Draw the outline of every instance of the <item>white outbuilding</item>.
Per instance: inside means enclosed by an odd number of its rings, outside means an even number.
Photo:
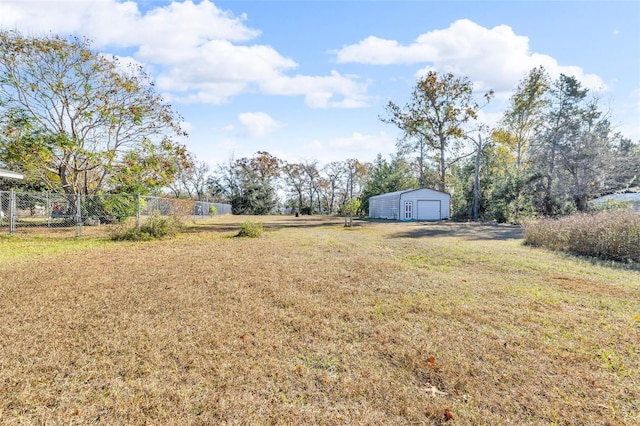
[[[19,173],[4,169],[0,169],[0,177],[15,179],[24,179],[24,175]]]
[[[436,221],[450,218],[450,202],[451,196],[447,193],[427,188],[416,189],[393,192],[374,196],[369,198],[369,218],[401,220],[413,220]]]

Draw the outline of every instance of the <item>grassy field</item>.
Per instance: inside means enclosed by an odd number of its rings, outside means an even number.
[[[0,424],[327,424],[398,425],[433,424],[632,425],[640,423],[640,271],[600,265],[523,245],[519,228],[449,223],[389,223],[357,221],[355,228],[343,228],[341,219],[322,218],[258,217],[266,230],[261,238],[235,238],[245,217],[229,216],[191,225],[185,233],[169,241],[133,243],[91,239],[0,238]]]

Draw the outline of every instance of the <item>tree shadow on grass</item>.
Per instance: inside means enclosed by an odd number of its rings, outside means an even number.
[[[523,238],[523,229],[519,226],[515,225],[493,224],[488,224],[468,222],[412,222],[409,228],[397,233],[391,235],[392,238],[418,238],[441,237],[453,237],[468,240],[518,240]]]
[[[194,226],[190,226],[185,229],[184,233],[213,232],[225,233],[228,232],[238,232],[244,221],[250,221],[258,223],[262,223],[264,230],[269,231],[292,228],[316,228],[344,226],[344,218],[336,216],[322,216],[318,215],[312,216],[258,216],[242,215],[240,216],[235,216],[233,221],[226,220],[218,222],[199,223]],[[353,226],[357,226],[355,222]]]

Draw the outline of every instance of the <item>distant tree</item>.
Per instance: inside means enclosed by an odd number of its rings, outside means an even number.
[[[111,183],[131,182],[131,176],[115,176],[119,173],[131,173],[133,169],[130,163],[133,158],[149,160],[163,170],[157,170],[153,179],[142,179],[138,184],[151,183],[153,187],[143,189],[147,192],[171,183],[177,173],[175,157],[183,157],[184,147],[175,139],[187,135],[180,128],[181,117],[156,92],[152,81],[140,66],[122,64],[118,59],[92,51],[89,40],[76,38],[66,39],[57,36],[39,37],[26,37],[14,31],[0,31],[0,161],[36,177],[49,189],[70,194],[93,193],[108,190]]]
[[[542,196],[538,202],[541,212],[546,215],[555,215],[564,211],[565,200],[561,193],[560,183],[563,170],[560,166],[562,152],[574,139],[579,138],[582,117],[585,111],[584,106],[588,90],[582,87],[580,82],[574,77],[561,74],[550,88],[550,99],[545,114],[545,126],[538,133],[534,147],[534,158],[536,170],[540,177],[539,187],[534,191]]]
[[[303,207],[304,200],[304,196],[306,188],[307,178],[304,165],[300,163],[285,163],[282,169],[286,189],[294,195],[295,201],[292,206],[294,211],[301,212]]]
[[[437,189],[444,191],[446,187],[446,177],[451,165],[470,153],[460,153],[464,137],[470,123],[477,119],[477,113],[480,107],[475,100],[471,81],[465,77],[457,77],[450,73],[440,76],[434,71],[429,71],[427,75],[420,79],[413,90],[411,100],[402,108],[390,100],[387,106],[388,118],[383,118],[384,122],[395,124],[404,134],[398,145],[407,152],[418,152],[419,182],[422,187],[426,182],[425,171],[427,162],[432,159],[436,166],[438,176]],[[484,95],[488,99],[494,94],[491,90]],[[435,153],[433,157],[427,156]]]
[[[546,71],[542,66],[532,69],[520,82],[511,98],[503,117],[494,131],[491,139],[501,147],[501,154],[505,163],[497,172],[494,187],[501,189],[495,194],[500,193],[502,210],[493,212],[502,218],[507,218],[518,221],[521,215],[529,210],[530,204],[522,193],[523,189],[532,175],[529,149],[534,139],[544,126],[545,122],[545,111],[549,103],[548,93],[551,83]]]
[[[617,133],[614,136],[613,149],[615,153],[616,163],[614,169],[616,173],[615,180],[616,186],[611,185],[602,191],[602,195],[610,193],[614,190],[626,191],[633,187],[640,187],[640,140],[634,143],[631,139],[623,137],[621,134]]]
[[[233,194],[230,200],[234,214],[251,214],[260,215],[272,213],[277,205],[276,193],[273,187],[257,178],[255,171],[245,168],[238,170],[239,176],[239,191]]]
[[[362,209],[366,212],[369,208],[369,198],[376,195],[403,190],[416,188],[420,184],[414,175],[410,165],[399,152],[388,161],[379,153],[370,168],[363,190],[360,196],[361,204]]]
[[[187,175],[184,179],[186,188],[191,188],[193,192],[189,194],[191,198],[195,198],[201,200],[205,198],[207,194],[207,181],[210,171],[209,165],[203,161],[196,162],[191,169],[187,169]]]
[[[188,154],[188,163],[181,165],[173,183],[167,186],[173,196],[180,198],[187,198],[201,200],[207,197],[207,181],[210,172],[210,168],[208,164],[204,162],[197,162],[192,154]]]
[[[336,210],[336,200],[343,179],[342,179],[346,171],[343,162],[334,161],[326,165],[322,170],[325,184],[321,187],[325,189],[326,199],[326,205],[329,213],[334,213]]]
[[[227,164],[219,165],[215,174],[209,178],[208,184],[214,197],[218,199],[223,198],[231,203],[233,214],[267,214],[273,212],[277,204],[277,198],[275,181],[279,175],[279,160],[267,152],[261,151],[251,158],[243,158],[236,160],[230,159]]]
[[[515,165],[516,170],[520,171],[524,165],[528,147],[536,133],[544,123],[544,112],[549,102],[547,95],[550,85],[549,77],[544,67],[538,67],[531,70],[528,74],[519,84],[511,98],[509,105],[498,128],[511,135],[513,140],[512,149],[516,158]]]
[[[571,137],[563,140],[559,157],[560,176],[558,184],[560,195],[565,197],[573,203],[573,209],[580,211],[586,211],[589,207],[590,200],[615,191],[623,191],[638,182],[638,174],[640,170],[640,153],[636,144],[635,151],[626,149],[633,146],[627,144],[621,134],[614,132],[609,119],[609,113],[601,111],[598,104],[598,98],[592,96],[583,103],[580,115],[577,119],[576,130]]]
[[[253,157],[243,162],[247,164],[251,169],[257,173],[262,182],[268,182],[274,186],[275,186],[275,181],[280,177],[281,171],[281,162],[279,159],[268,152],[264,151],[258,151]]]
[[[318,168],[318,160],[306,160],[302,165],[306,181],[306,189],[308,196],[308,206],[304,210],[311,214],[314,212],[314,199],[315,195],[319,193],[321,182],[320,174]]]
[[[472,215],[472,219],[477,222],[479,218],[482,189],[480,183],[480,178],[481,164],[482,166],[484,152],[488,144],[487,140],[482,138],[482,134],[480,132],[476,138],[470,136],[468,137],[473,143],[475,147],[474,166],[473,194]]]
[[[370,164],[363,163],[356,159],[350,158],[343,163],[345,168],[344,175],[345,180],[344,187],[344,191],[341,202],[341,206],[347,203],[349,199],[355,198],[359,197],[365,182]]]

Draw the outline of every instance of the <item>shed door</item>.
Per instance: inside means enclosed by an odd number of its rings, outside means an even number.
[[[417,200],[417,220],[442,220],[441,211],[441,200]]]
[[[412,205],[414,204],[410,201],[405,201],[404,206],[404,220],[412,220],[413,218],[413,212]]]

